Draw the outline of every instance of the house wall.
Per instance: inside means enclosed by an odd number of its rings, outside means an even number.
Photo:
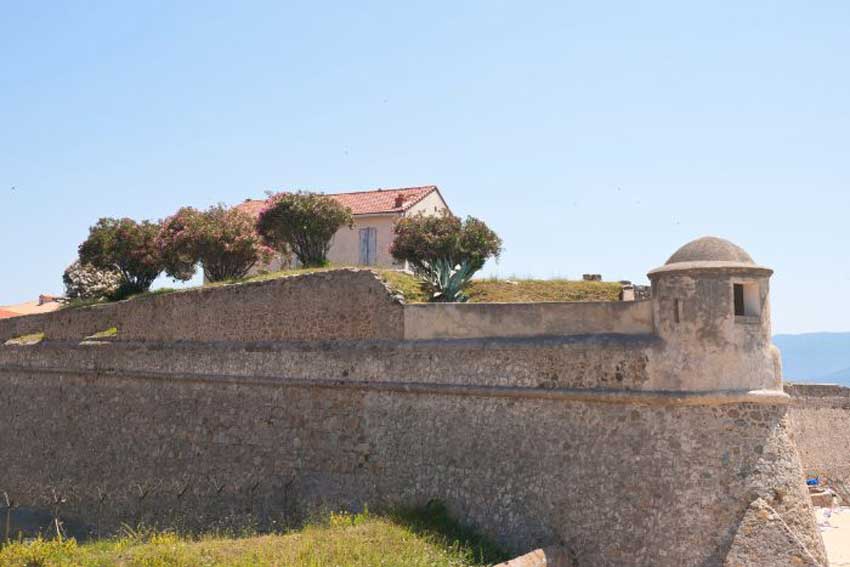
[[[344,227],[337,232],[334,238],[328,257],[331,264],[344,266],[348,265],[353,266],[360,265],[360,252],[359,229],[370,227],[375,228],[377,232],[377,253],[375,267],[399,267],[389,252],[394,238],[394,224],[402,217],[401,213],[387,215],[363,215],[355,217],[353,228]],[[421,213],[427,215],[433,215],[448,209],[438,192],[434,191],[410,208],[403,216],[409,216]]]
[[[565,545],[583,566],[721,566],[747,510],[757,498],[765,499],[812,554],[823,560],[823,548],[803,484],[803,471],[790,435],[788,396],[779,389],[754,391],[745,379],[732,389],[706,390],[705,369],[682,365],[674,389],[657,387],[671,371],[671,342],[657,334],[658,320],[629,335],[573,329],[573,335],[551,336],[551,327],[525,328],[526,336],[493,337],[487,325],[460,338],[407,338],[405,310],[369,272],[344,270],[246,286],[214,288],[220,295],[184,293],[148,298],[145,309],[116,308],[125,317],[119,340],[102,345],[78,342],[104,311],[84,309],[53,320],[31,318],[31,325],[0,321],[0,336],[45,326],[48,339],[35,347],[0,346],[0,462],[5,463],[0,488],[23,507],[50,511],[59,498],[62,519],[105,533],[140,522],[193,527],[258,522],[263,528],[306,516],[316,510],[423,504],[435,498],[444,501],[455,515],[518,553],[550,543]],[[594,329],[614,328],[624,314],[583,303],[581,317],[595,313]],[[708,343],[699,364],[726,355]],[[260,320],[255,323],[229,319],[245,309]]]
[[[400,267],[390,255],[390,248],[394,238],[394,225],[403,215],[399,213],[380,215],[360,215],[355,217],[352,228],[346,227],[339,229],[333,238],[328,255],[328,259],[331,264],[341,266],[360,266],[360,252],[359,229],[371,227],[376,229],[377,241],[377,252],[374,267],[387,268]],[[420,213],[428,215],[436,214],[449,208],[437,191],[433,191],[403,214],[410,216]],[[279,257],[275,257],[269,264],[258,265],[250,270],[249,275],[254,275],[265,272],[273,272],[290,267],[293,263],[293,258],[286,261]]]
[[[412,216],[421,213],[425,215],[432,215],[439,214],[444,211],[449,211],[448,206],[442,198],[438,191],[433,191],[417,203],[410,207],[406,213],[406,216]]]
[[[359,216],[354,219],[353,228],[344,227],[337,231],[328,255],[331,264],[343,266],[355,266],[360,264],[360,252],[359,229],[370,227],[376,228],[377,234],[377,246],[376,267],[394,267],[396,264],[389,251],[394,238],[394,224],[401,215],[377,215],[373,216]]]

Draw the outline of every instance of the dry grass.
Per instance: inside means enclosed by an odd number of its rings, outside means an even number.
[[[618,301],[621,286],[618,282],[593,282],[558,279],[545,280],[529,279],[501,279],[491,278],[473,280],[466,291],[470,302],[476,303],[493,302],[567,302],[590,301]],[[419,280],[411,274],[397,270],[368,268],[374,272],[396,293],[402,295],[406,303],[423,303],[428,301],[429,293],[423,289]],[[321,268],[291,269],[261,274],[242,279],[205,284],[204,287],[217,287],[270,280],[346,268],[344,265]],[[179,289],[163,288],[157,290],[136,295],[130,299],[173,293],[191,292],[193,288]],[[97,301],[87,300],[70,302],[63,308],[76,308],[101,303]]]
[[[491,278],[472,281],[466,291],[469,296],[469,301],[474,303],[495,302],[567,302],[590,301],[618,301],[621,285],[616,282],[594,282],[559,279],[544,280],[528,279],[499,279]],[[407,303],[423,303],[428,301],[428,295],[417,278],[410,274],[396,270],[373,269],[393,291],[402,295]],[[265,281],[282,277],[332,270],[336,268],[321,268],[317,269],[286,270],[252,277],[243,281]]]
[[[118,327],[111,327],[107,329],[86,337],[87,340],[92,340],[112,338],[116,337],[118,334]]]
[[[3,344],[6,346],[30,346],[38,344],[44,340],[45,336],[46,335],[42,332],[19,336],[8,340]]]
[[[616,282],[600,282],[576,281],[560,279],[544,280],[534,280],[530,279],[514,280],[485,279],[473,281],[467,290],[471,302],[567,302],[590,301],[618,301],[622,285]]]
[[[334,514],[322,521],[292,533],[235,538],[231,537],[213,537],[187,538],[171,533],[132,534],[126,537],[83,544],[73,541],[39,540],[8,545],[0,550],[0,567],[104,567],[108,566],[131,567],[356,567],[477,567],[491,564],[506,558],[497,548],[446,519],[442,508],[425,514],[385,516]]]

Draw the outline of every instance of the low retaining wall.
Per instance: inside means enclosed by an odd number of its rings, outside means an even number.
[[[367,270],[334,270],[244,284],[200,288],[136,298],[122,302],[58,311],[44,314],[0,320],[0,342],[17,336],[43,332],[49,340],[78,340],[113,327],[119,328],[119,340],[170,341],[240,341],[398,339],[403,337],[403,305],[391,295],[375,274]]]
[[[608,333],[617,334],[649,334],[653,333],[652,304],[648,301],[633,302],[596,302],[550,303],[429,304],[405,306],[404,314],[405,328],[405,338],[410,340],[482,337],[519,337],[548,335],[555,336]]]
[[[343,269],[288,277],[260,282],[194,289],[136,298],[127,301],[0,320],[0,342],[14,337],[43,332],[49,340],[78,341],[112,327],[119,328],[118,341],[220,341],[286,341],[407,339],[412,340],[459,338],[558,336],[593,334],[651,334],[653,330],[651,302],[596,302],[497,304],[425,304],[403,305],[370,270]]]

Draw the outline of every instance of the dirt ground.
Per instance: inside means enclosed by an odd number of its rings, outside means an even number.
[[[831,567],[850,567],[850,507],[845,506],[838,509],[830,514],[830,510],[825,508],[817,508],[816,513],[818,524],[825,543],[828,557]]]

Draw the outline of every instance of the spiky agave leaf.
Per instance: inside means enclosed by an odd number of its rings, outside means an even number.
[[[431,302],[466,302],[469,298],[463,291],[470,282],[475,270],[469,260],[464,260],[460,264],[456,264],[447,258],[439,258],[432,262],[424,262],[423,277],[433,291],[431,298]]]

